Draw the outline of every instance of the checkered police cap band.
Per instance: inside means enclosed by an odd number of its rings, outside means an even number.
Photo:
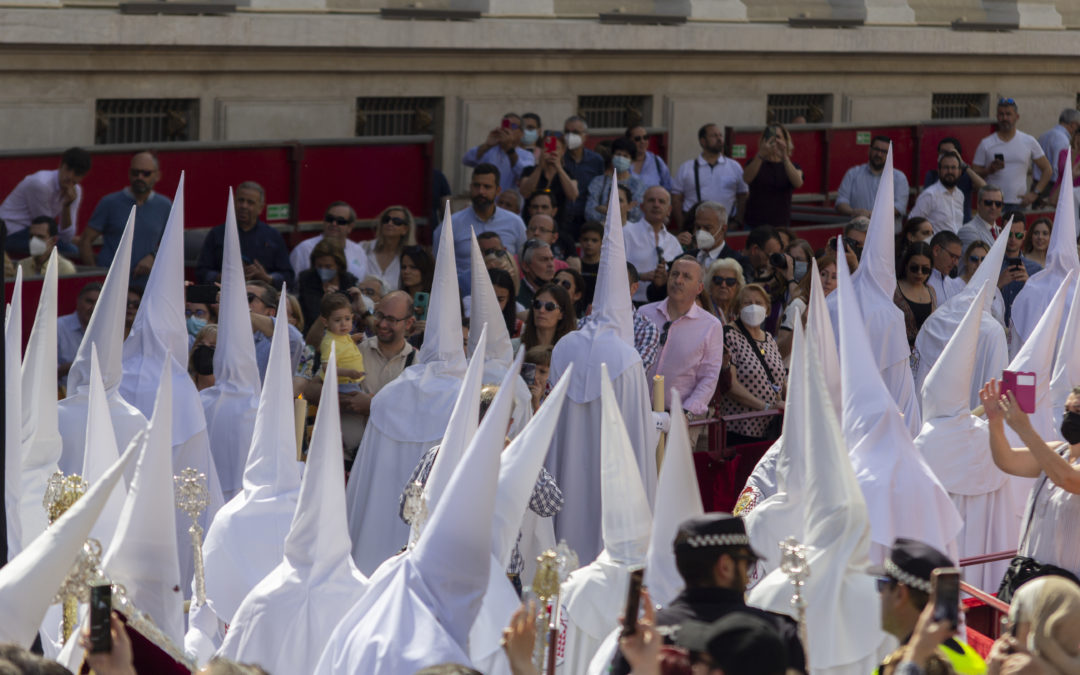
[[[694,548],[729,546],[750,546],[750,540],[748,536],[744,534],[703,534],[689,537],[685,541],[680,542],[680,546],[688,546]]]
[[[885,571],[892,577],[901,583],[907,586],[928,594],[932,592],[932,587],[930,581],[919,578],[905,571],[898,566],[889,558],[884,564]]]

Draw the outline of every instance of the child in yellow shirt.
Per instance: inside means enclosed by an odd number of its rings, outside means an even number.
[[[330,356],[331,346],[336,345],[337,374],[340,393],[351,393],[360,391],[360,383],[364,377],[363,357],[355,342],[364,338],[364,333],[350,334],[353,327],[353,311],[349,298],[342,293],[334,292],[326,294],[321,302],[320,313],[326,324],[326,332],[320,344],[320,351],[323,375]]]

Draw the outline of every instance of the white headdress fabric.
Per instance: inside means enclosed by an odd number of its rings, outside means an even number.
[[[4,493],[6,520],[5,528],[8,545],[9,561],[22,549],[21,499],[22,489],[22,427],[23,423],[21,379],[22,357],[22,268],[17,267],[11,298],[5,319],[4,367],[5,387],[5,432]]]
[[[88,414],[85,435],[85,449],[80,475],[92,486],[104,478],[120,457],[109,412],[108,395],[103,384],[95,345],[91,345],[91,358]],[[103,550],[107,550],[111,543],[127,494],[127,485],[122,481],[111,493],[102,509],[97,522],[90,533],[101,545]]]
[[[1051,411],[1053,428],[1059,429],[1064,415],[1064,406],[1072,390],[1080,381],[1080,339],[1076,339],[1080,334],[1080,283],[1075,283],[1071,306],[1062,332],[1063,338],[1059,342],[1051,380],[1048,405]]]
[[[444,362],[464,369],[464,354],[459,294],[456,265],[454,256],[453,228],[449,201],[446,203],[440,246],[448,255],[439,256],[436,260],[432,290],[422,346],[418,358],[418,363]]]
[[[474,231],[470,234],[471,254],[471,305],[470,326],[488,326],[486,349],[482,352],[484,361],[500,364],[504,370],[510,367],[514,357],[512,344],[501,309]],[[468,341],[468,354],[470,358],[478,352],[479,336],[477,331],[471,329]]]
[[[199,393],[205,414],[210,447],[223,493],[228,498],[241,491],[247,454],[253,435],[261,388],[260,376],[255,354],[254,342],[232,192],[230,187],[224,231],[217,344],[213,359],[214,384]],[[285,298],[287,290],[283,285],[280,297]],[[288,313],[278,314],[284,319]]]

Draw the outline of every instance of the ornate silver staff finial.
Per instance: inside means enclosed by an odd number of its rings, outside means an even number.
[[[410,535],[408,546],[410,550],[414,547],[419,538],[421,531],[429,516],[426,497],[424,493],[424,485],[418,481],[414,481],[406,487],[404,492],[405,498],[403,509],[403,516],[410,525]]]
[[[778,544],[781,551],[780,570],[788,576],[794,588],[791,604],[795,609],[797,613],[799,636],[805,650],[809,652],[806,623],[806,609],[807,603],[802,594],[803,587],[811,572],[807,559],[807,549],[793,537],[789,537]]]
[[[43,499],[43,505],[48,515],[49,524],[52,525],[58,519],[79,499],[84,495],[88,488],[88,484],[81,476],[74,474],[66,476],[59,470],[49,477]],[[77,622],[78,596],[65,584],[54,600],[62,605],[62,639],[66,642],[74,630]]]
[[[174,476],[176,507],[186,513],[192,520],[192,524],[188,531],[191,536],[194,554],[195,576],[195,603],[200,606],[206,603],[202,547],[203,530],[197,520],[209,504],[209,498],[206,475],[188,467],[183,470],[179,476]]]

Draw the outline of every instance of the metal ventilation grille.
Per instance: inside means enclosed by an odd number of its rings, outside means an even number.
[[[954,93],[932,94],[932,102],[931,119],[956,119],[983,118],[989,115],[989,94]]]
[[[140,144],[198,140],[199,99],[97,99],[96,104],[95,144]]]
[[[770,94],[767,98],[767,123],[792,124],[798,118],[804,118],[798,123],[821,123],[831,121],[831,94]]]
[[[580,96],[578,100],[578,114],[584,119],[590,128],[620,129],[640,125],[649,126],[652,122],[652,97],[639,95],[608,95],[604,96]]]
[[[443,99],[435,97],[361,97],[356,99],[356,119],[355,132],[356,136],[390,136],[424,134],[433,134]]]

